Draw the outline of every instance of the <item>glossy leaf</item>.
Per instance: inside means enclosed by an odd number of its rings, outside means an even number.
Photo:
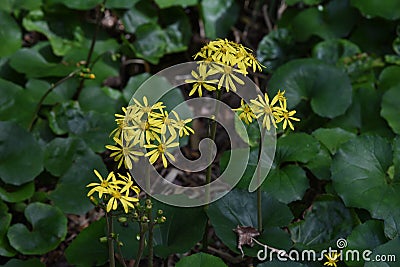
[[[312,53],[313,57],[322,60],[327,63],[335,65],[338,61],[340,59],[344,57],[348,57],[352,56],[361,52],[360,48],[355,44],[347,40],[343,39],[331,39],[319,43],[313,47]]]
[[[319,144],[317,140],[313,137],[305,133],[293,133],[282,137],[277,140],[277,148],[276,152],[275,159],[278,164],[282,164],[284,162],[297,162],[306,163],[316,156],[318,152],[319,148]]]
[[[394,20],[400,18],[400,4],[398,1],[394,0],[388,0],[384,2],[377,2],[373,0],[366,0],[362,1],[358,0],[351,0],[351,4],[356,7],[362,12],[364,16],[368,17],[368,18],[377,16],[385,18],[390,20]]]
[[[14,203],[23,201],[29,198],[34,194],[35,188],[34,183],[32,182],[28,182],[28,183],[18,186],[11,186],[7,185],[2,187],[0,187],[0,198],[5,201],[7,202]]]
[[[156,23],[157,21],[157,11],[155,7],[149,1],[143,0],[136,3],[134,8],[127,10],[124,14],[121,19],[125,27],[128,32],[135,33],[138,27],[144,24],[149,23]]]
[[[0,39],[2,40],[2,44],[0,47],[0,57],[8,56],[12,54],[18,50],[22,46],[21,37],[22,36],[21,31],[18,25],[12,16],[5,12],[0,10],[0,28],[2,29],[0,32]]]
[[[43,153],[41,148],[38,143],[31,134],[19,126],[12,122],[0,122],[0,177],[2,181],[12,185],[21,185],[34,179],[43,169]]]
[[[332,155],[335,154],[340,145],[357,136],[353,133],[347,131],[340,128],[319,128],[312,133],[312,135],[326,147]]]
[[[201,13],[203,18],[204,24],[205,33],[208,38],[213,39],[226,37],[227,33],[230,31],[231,27],[235,24],[238,17],[239,12],[239,8],[235,0],[231,0],[223,1],[205,0],[201,0]]]
[[[108,260],[107,247],[107,243],[101,243],[100,238],[105,236],[105,231],[106,223],[104,218],[97,221],[93,222],[86,228],[81,231],[78,235],[72,242],[65,251],[65,255],[69,263],[78,266],[96,266],[103,265]]]
[[[196,5],[198,1],[199,0],[155,0],[156,4],[161,8],[163,9],[166,8],[173,6],[180,6],[184,7]]]
[[[367,250],[371,250],[384,243],[388,241],[384,234],[383,224],[381,221],[373,220],[369,220],[362,224],[355,227],[350,235],[346,239],[348,243],[343,253],[345,256],[345,253],[350,253],[349,250],[356,250],[360,252]],[[350,257],[346,261],[347,266],[358,266],[364,262],[361,256],[359,260],[353,261]]]
[[[290,62],[280,67],[273,75],[268,84],[272,94],[273,94],[284,87],[288,101],[288,107],[292,108],[299,104],[302,99],[306,99],[310,101],[311,107],[314,112],[320,116],[324,117],[333,118],[344,113],[351,103],[352,95],[352,89],[350,81],[347,75],[337,68],[315,59],[298,59]]]
[[[10,244],[18,251],[27,255],[43,254],[56,248],[65,237],[67,232],[67,220],[63,213],[57,208],[46,204],[35,202],[37,203],[32,203],[27,206],[24,213],[27,220],[32,226],[31,232],[24,224],[18,223],[11,226],[8,231],[7,236],[10,241]]]
[[[385,93],[382,98],[382,103],[381,116],[386,119],[389,125],[395,133],[400,134],[400,119],[399,121],[400,111],[399,107],[400,105],[400,86],[397,86],[390,89],[386,92]]]
[[[390,66],[383,69],[379,76],[379,81],[378,85],[380,90],[385,91],[389,90],[389,89],[397,86],[400,81],[400,67],[398,66]]]
[[[167,46],[166,41],[165,33],[158,24],[147,23],[149,24],[144,24],[138,27],[136,31],[136,36],[137,38],[133,44],[134,51],[137,56],[146,60],[153,64],[158,64],[161,57],[165,54],[165,50]]]
[[[155,229],[154,237],[155,239],[155,245],[154,250],[157,255],[163,258],[167,258],[170,254],[177,253],[183,253],[189,250],[197,244],[202,238],[207,218],[203,208],[185,208],[170,206],[157,202],[154,206],[156,210],[160,209],[163,210],[163,214],[168,220]]]
[[[385,220],[385,234],[392,238],[399,234],[400,222],[400,213],[397,207],[400,203],[400,186],[396,183],[391,183],[389,178],[387,172],[393,161],[393,156],[392,147],[388,141],[381,137],[375,136],[362,136],[351,140],[341,146],[334,159],[332,165],[332,178],[334,188],[341,197],[347,206],[367,209],[371,214],[373,218]]]
[[[166,53],[174,53],[183,51],[187,50],[191,36],[191,30],[190,23],[189,19],[183,10],[178,8],[171,8],[163,10],[160,14],[161,22],[164,27],[165,36],[166,40]]]
[[[329,195],[324,195],[318,200],[314,201],[311,209],[307,210],[304,219],[289,226],[291,237],[295,244],[296,248],[301,250],[306,249],[313,249],[317,251],[331,247],[336,247],[336,240],[346,236],[351,232],[353,223],[350,212],[340,201]]]
[[[106,174],[106,168],[100,157],[92,151],[81,141],[77,141],[76,145],[80,145],[75,155],[72,153],[73,162],[66,162],[63,168],[70,166],[67,171],[63,173],[57,185],[56,189],[49,194],[49,198],[65,213],[79,214],[83,214],[93,208],[93,204],[89,200],[87,196],[88,188],[85,186],[90,183],[98,180],[92,171],[95,169],[102,173],[105,178]]]
[[[36,258],[26,260],[12,259],[9,261],[4,265],[1,266],[6,267],[27,267],[25,266],[34,267],[45,267],[45,265],[44,264],[40,262],[40,260]]]
[[[211,223],[214,228],[217,235],[223,243],[236,253],[240,253],[237,247],[237,239],[236,235],[232,230],[238,226],[249,226],[257,228],[257,203],[256,193],[250,193],[244,190],[234,189],[222,198],[211,204],[207,211]],[[257,239],[262,242],[268,240],[268,244],[274,247],[285,248],[291,245],[286,236],[279,228],[289,224],[292,218],[292,214],[287,206],[279,202],[266,193],[262,193],[263,225],[264,232]],[[254,256],[260,248],[258,245],[252,248],[243,247],[245,254]]]
[[[187,257],[185,257],[180,260],[176,263],[176,267],[184,267],[188,266],[195,267],[206,267],[210,266],[217,267],[227,267],[227,265],[219,258],[215,256],[208,254],[200,252]]]

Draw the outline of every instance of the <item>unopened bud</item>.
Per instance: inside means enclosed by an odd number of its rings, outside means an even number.
[[[127,222],[127,218],[125,217],[119,217],[118,220],[120,223],[124,223]]]
[[[108,238],[104,236],[100,238],[99,237],[99,241],[102,243],[106,243],[108,239],[106,239]]]

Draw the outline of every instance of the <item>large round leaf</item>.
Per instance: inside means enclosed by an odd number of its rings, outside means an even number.
[[[385,220],[385,234],[389,237],[393,237],[399,234],[400,228],[400,211],[398,208],[400,204],[400,184],[396,181],[391,180],[387,173],[389,168],[393,164],[392,147],[387,140],[377,136],[363,136],[353,139],[341,146],[334,158],[332,165],[332,177],[334,189],[337,191],[347,206],[367,209],[374,218]],[[398,141],[395,145],[399,146]]]
[[[313,57],[324,61],[327,63],[335,65],[339,59],[345,57],[349,57],[361,52],[357,45],[347,40],[343,39],[330,39],[319,43],[315,45],[312,51]]]
[[[0,57],[8,56],[12,54],[20,48],[22,44],[21,31],[17,23],[10,14],[0,10],[0,28],[2,29],[0,32],[0,40],[2,40],[2,44],[0,47]]]
[[[363,266],[368,267],[397,267],[398,265],[398,260],[400,257],[400,249],[399,251],[400,243],[400,237],[398,237],[384,244],[379,246],[373,250],[373,252],[369,257],[370,261],[369,261]]]
[[[290,62],[284,65],[277,70],[272,77],[269,83],[269,87],[273,95],[278,89],[285,90],[288,101],[288,108],[295,107],[303,99],[310,100],[312,110],[317,114],[323,117],[333,118],[344,113],[351,103],[352,95],[352,89],[350,81],[348,77],[342,70],[318,60],[312,59],[298,59]]]
[[[36,202],[28,205],[25,210],[24,214],[29,223],[33,226],[31,232],[24,224],[18,223],[11,226],[7,234],[10,243],[15,249],[24,254],[31,255],[43,254],[56,248],[60,242],[64,240],[67,232],[67,220],[63,213],[58,208],[45,204]]]
[[[400,104],[400,85],[393,87],[386,92],[383,96],[382,99],[382,103],[381,116],[384,117],[392,129],[395,133],[400,134],[400,108],[399,110]]]
[[[249,226],[257,229],[257,194],[248,192],[244,190],[234,189],[222,198],[211,204],[207,210],[208,215],[217,235],[222,241],[226,245],[233,251],[240,253],[238,249],[237,237],[233,229],[239,226]],[[279,228],[289,224],[292,219],[292,214],[289,208],[276,200],[271,196],[262,192],[262,211],[263,231],[257,239],[262,242],[274,247],[286,249],[292,245],[286,233]],[[244,254],[255,256],[260,248],[258,245],[252,248],[243,245]]]
[[[177,262],[176,267],[184,267],[188,266],[195,267],[207,267],[211,266],[216,267],[227,267],[227,265],[219,258],[215,256],[209,255],[211,254],[201,253],[196,253],[196,254],[186,257],[182,258],[181,260]]]
[[[396,0],[387,0],[383,1],[369,0],[351,0],[351,4],[359,9],[365,16],[370,17],[378,16],[386,19],[393,20],[400,18],[400,2]]]
[[[289,226],[289,229],[296,248],[301,249],[313,249],[318,251],[330,247],[336,247],[336,239],[345,237],[350,233],[353,225],[352,217],[349,210],[344,206],[342,202],[326,194],[316,201],[313,202],[311,209],[307,210],[303,220],[295,223]]]
[[[165,50],[167,46],[165,33],[158,24],[148,23],[142,25],[137,28],[135,33],[137,38],[133,44],[133,48],[136,56],[144,59],[148,61],[153,64],[158,64],[161,57],[165,54]]]
[[[356,136],[354,133],[346,131],[340,128],[319,128],[312,133],[312,135],[324,145],[329,151],[332,155],[335,154],[340,145],[355,137]]]
[[[32,135],[22,128],[14,123],[10,122],[0,122],[0,179],[7,183],[14,185],[21,185],[34,179],[43,169],[43,153],[41,148]]]
[[[0,187],[0,199],[1,199],[7,202],[14,203],[18,202],[23,201],[29,198],[34,194],[35,188],[34,182],[29,182],[20,186],[11,186],[7,185],[7,186]]]

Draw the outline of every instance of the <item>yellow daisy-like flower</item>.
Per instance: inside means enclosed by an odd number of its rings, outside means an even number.
[[[125,183],[124,187],[120,190],[123,192],[128,191],[127,195],[129,195],[129,190],[133,190],[136,195],[139,195],[140,191],[139,187],[138,186],[134,186],[133,183],[131,175],[128,172],[126,177],[120,174],[118,174],[118,177],[122,179]]]
[[[118,183],[116,180],[115,174],[111,171],[108,175],[107,178],[104,179],[97,170],[94,170],[95,175],[97,176],[100,181],[100,183],[90,183],[85,187],[94,187],[88,192],[87,196],[91,196],[93,193],[98,192],[99,196],[99,198],[101,198],[103,194],[107,194],[109,190],[109,189],[118,187]]]
[[[134,101],[138,108],[138,110],[137,112],[139,116],[147,114],[148,116],[153,110],[157,109],[161,111],[162,113],[162,109],[165,108],[165,107],[162,102],[158,102],[152,105],[149,105],[148,101],[146,96],[143,96],[143,104],[138,101],[137,99],[133,98]],[[136,117],[135,120],[138,120]]]
[[[196,73],[193,69],[191,73],[191,75],[195,78],[193,79],[188,79],[184,81],[187,83],[194,83],[194,84],[191,91],[189,92],[189,96],[193,95],[196,91],[196,89],[200,97],[202,96],[202,88],[203,88],[209,91],[213,91],[216,90],[215,86],[209,85],[212,84],[217,84],[219,80],[215,79],[208,79],[208,77],[215,74],[216,73],[214,69],[207,69],[207,64],[200,64],[198,67],[198,73]]]
[[[255,114],[257,119],[262,117],[263,119],[262,126],[268,130],[270,130],[271,126],[271,124],[275,127],[277,127],[275,122],[274,117],[275,108],[271,108],[269,104],[269,99],[267,94],[265,92],[264,97],[264,98],[260,95],[258,95],[257,99],[253,100],[249,100],[253,105],[252,109]]]
[[[221,75],[221,76],[218,83],[218,89],[222,88],[223,83],[227,93],[230,89],[235,92],[236,91],[236,87],[233,81],[235,81],[239,84],[243,85],[244,81],[237,77],[234,73],[239,73],[241,72],[237,69],[227,65],[215,65],[214,67]]]
[[[253,112],[250,106],[246,103],[245,103],[243,99],[241,101],[241,105],[239,108],[235,109],[232,110],[235,111],[239,112],[239,118],[243,121],[248,125],[256,118],[256,116]]]
[[[118,206],[118,203],[121,203],[124,209],[125,213],[129,213],[129,207],[134,208],[134,207],[133,203],[139,201],[139,199],[135,197],[130,197],[128,194],[129,191],[125,191],[121,190],[121,191],[115,189],[111,189],[110,192],[111,197],[108,202],[106,208],[107,212],[109,212],[112,210],[116,210]],[[125,194],[122,193],[126,192],[125,193]]]
[[[127,142],[116,137],[113,138],[114,142],[115,141],[118,146],[110,145],[106,145],[105,147],[110,150],[115,151],[109,155],[114,158],[114,161],[118,162],[118,169],[122,166],[122,162],[124,165],[127,169],[131,169],[132,167],[132,161],[138,161],[139,157],[139,156],[143,156],[144,154],[140,149],[139,147],[135,146],[134,142]]]
[[[191,134],[194,134],[194,130],[188,126],[186,125],[192,121],[192,119],[190,118],[183,120],[184,119],[180,119],[179,115],[174,111],[172,111],[176,119],[174,123],[174,127],[178,130],[178,133],[180,137],[187,136]]]
[[[324,265],[328,266],[332,266],[337,267],[337,264],[336,264],[340,259],[340,253],[335,252],[331,252],[327,254],[325,254],[323,255],[327,258],[327,262],[324,263]]]
[[[175,161],[175,157],[169,152],[168,153],[168,149],[172,148],[177,147],[179,146],[179,142],[174,142],[175,138],[171,137],[166,141],[164,136],[163,135],[163,140],[156,145],[157,144],[151,144],[145,145],[145,148],[151,149],[145,156],[149,157],[149,160],[152,165],[160,156],[162,160],[164,168],[167,168],[167,157],[173,161]]]
[[[283,121],[283,129],[286,129],[287,125],[289,125],[290,129],[294,131],[294,127],[291,121],[300,121],[300,119],[295,117],[293,117],[296,113],[296,111],[295,110],[289,111],[287,111],[286,106],[286,101],[285,101],[282,108],[278,108],[277,107],[276,112],[274,115],[277,117],[276,122],[279,123]]]
[[[285,91],[282,92],[279,90],[272,100],[271,102],[271,106],[273,106],[277,103],[279,102],[280,107],[283,108],[284,104],[286,106],[287,99],[284,94],[285,94]]]

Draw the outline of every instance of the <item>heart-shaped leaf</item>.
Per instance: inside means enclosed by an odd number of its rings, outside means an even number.
[[[291,108],[299,104],[302,99],[309,100],[313,111],[317,114],[323,117],[332,118],[336,117],[344,113],[351,103],[352,95],[352,87],[349,77],[340,69],[315,59],[300,59],[293,60],[279,68],[273,75],[268,84],[272,94],[276,93],[278,89],[285,90],[288,101],[288,107]]]
[[[357,136],[353,133],[347,131],[340,128],[319,128],[312,133],[312,135],[326,147],[332,155],[336,153],[337,150],[340,145]]]
[[[195,267],[207,267],[211,266],[216,267],[227,267],[227,265],[219,258],[215,256],[208,254],[200,252],[187,257],[185,257],[180,260],[176,263],[176,267],[184,267],[188,266]]]
[[[32,231],[28,230],[26,225],[19,223],[12,225],[9,229],[7,235],[11,245],[13,247],[20,252],[27,255],[32,255],[43,254],[56,248],[65,237],[67,232],[67,220],[63,213],[56,207],[46,204],[36,202],[28,205],[26,208],[24,213],[27,220],[32,226]]]
[[[226,245],[234,252],[240,253],[237,247],[237,237],[233,230],[238,226],[250,226],[257,229],[257,194],[238,189],[234,189],[225,196],[211,204],[207,210],[208,215],[217,235],[222,241]],[[264,242],[274,247],[287,248],[292,245],[286,233],[282,232],[281,227],[288,225],[292,218],[292,214],[287,206],[279,202],[269,195],[263,192],[262,195],[262,213],[263,231],[257,240]],[[251,248],[244,246],[243,249],[245,254],[255,256],[260,247],[258,246]]]
[[[376,136],[362,136],[353,139],[341,146],[334,158],[332,165],[332,175],[333,187],[341,197],[347,206],[367,209],[371,214],[373,218],[379,219],[383,219],[385,223],[385,233],[388,237],[393,238],[399,234],[400,226],[400,211],[398,207],[400,204],[400,187],[398,182],[391,180],[387,173],[389,168],[393,163],[393,153],[391,144],[386,139]],[[399,147],[399,141],[394,144]]]
[[[31,134],[19,126],[12,122],[0,122],[0,178],[6,183],[13,185],[21,185],[34,179],[43,169],[43,153],[41,147]]]

